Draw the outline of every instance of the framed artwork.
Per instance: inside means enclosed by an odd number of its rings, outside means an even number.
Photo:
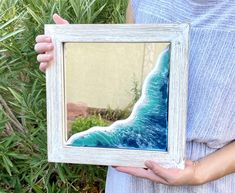
[[[153,160],[166,167],[184,168],[186,118],[187,112],[188,62],[188,44],[189,24],[149,24],[145,25],[111,24],[104,25],[100,24],[83,25],[45,25],[45,34],[51,36],[55,46],[54,53],[54,59],[46,72],[47,100],[48,158],[49,162],[58,162],[103,165],[128,166],[144,167],[144,160]]]

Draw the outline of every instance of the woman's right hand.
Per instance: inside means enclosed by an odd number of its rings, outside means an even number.
[[[38,53],[37,60],[40,64],[39,69],[44,72],[48,66],[49,62],[53,59],[53,56],[50,51],[52,51],[54,47],[53,46],[51,39],[51,37],[43,34],[44,35],[38,35],[36,38],[36,43],[34,48],[37,53]],[[69,24],[69,22],[61,17],[57,14],[55,14],[53,15],[53,19],[55,23],[56,24]],[[50,53],[50,54],[48,53],[49,51]]]

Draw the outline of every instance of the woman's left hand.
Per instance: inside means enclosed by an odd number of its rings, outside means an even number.
[[[169,185],[175,185],[173,186],[182,185],[198,185],[203,183],[202,177],[199,176],[197,164],[198,166],[199,162],[195,162],[188,160],[187,160],[185,164],[185,169],[170,168],[166,168],[162,167],[153,161],[146,161],[145,164],[147,168],[148,169],[133,167],[120,167],[122,166],[115,167],[116,170],[122,172],[139,177],[145,178],[154,181],[154,182]]]
[[[115,167],[118,171],[133,175],[139,177],[146,178],[155,182],[164,184],[169,185],[198,185],[202,184],[218,179],[222,177],[230,174],[235,173],[235,139],[234,141],[226,145],[220,149],[200,159],[200,161],[193,162],[189,160],[185,162],[185,169],[181,170],[182,169],[170,168],[164,168],[160,166],[156,163],[152,161],[146,161],[145,163],[147,170],[143,168],[131,167]]]

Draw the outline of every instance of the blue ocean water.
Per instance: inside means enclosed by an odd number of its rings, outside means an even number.
[[[131,115],[126,119],[117,121],[107,127],[93,127],[83,132],[72,135],[67,142],[67,145],[72,146],[94,147],[113,148],[141,149],[144,150],[154,150],[167,151],[168,121],[168,90],[169,74],[170,52],[170,48],[168,47],[160,54],[152,71],[148,75],[144,81],[141,96],[134,106]]]

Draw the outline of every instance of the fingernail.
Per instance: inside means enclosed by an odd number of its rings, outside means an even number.
[[[153,163],[150,161],[145,161],[145,165],[149,168],[151,169],[153,167]]]

